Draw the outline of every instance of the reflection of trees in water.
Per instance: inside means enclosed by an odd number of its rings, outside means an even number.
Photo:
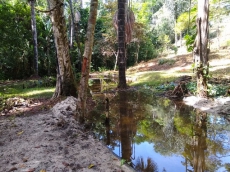
[[[186,168],[192,170],[192,167],[197,168],[203,168],[208,171],[216,171],[222,167],[226,166],[225,169],[229,169],[229,164],[224,164],[221,158],[230,154],[230,146],[225,144],[226,138],[221,136],[227,137],[225,131],[230,133],[230,125],[219,117],[211,118],[205,115],[201,118],[202,114],[197,115],[195,110],[191,107],[179,105],[174,106],[174,103],[165,99],[151,97],[152,94],[132,91],[128,91],[126,94],[126,98],[120,97],[119,94],[111,100],[110,109],[109,108],[110,121],[109,126],[105,128],[104,124],[105,115],[108,110],[103,103],[91,116],[99,138],[109,144],[111,149],[118,146],[120,149],[121,157],[130,161],[130,156],[133,156],[134,151],[133,147],[134,141],[136,144],[144,142],[154,143],[154,151],[164,155],[171,155],[176,154],[184,156],[185,160],[182,163]],[[126,103],[120,101],[120,99],[126,100]],[[123,130],[124,134],[121,134],[121,130]],[[208,121],[208,126],[206,125],[206,121]],[[134,134],[138,131],[137,135]],[[230,135],[227,139],[230,139]]]
[[[196,116],[196,124],[194,127],[195,134],[193,137],[193,149],[192,155],[193,153],[193,158],[192,162],[191,162],[193,166],[194,172],[203,172],[206,170],[205,163],[205,152],[207,149],[207,145],[206,141],[207,135],[207,123],[206,125],[207,119],[207,114],[202,112],[197,111]]]
[[[135,170],[138,172],[158,172],[158,167],[156,163],[155,163],[153,159],[149,158],[147,158],[147,163],[145,163],[143,158],[142,157],[138,157],[136,161]]]
[[[221,156],[225,155],[230,153],[230,149],[226,149],[223,142],[219,140],[220,138],[219,136],[225,137],[222,132],[228,129],[225,126],[224,121],[221,121],[221,125],[216,123],[216,116],[214,117],[203,112],[197,110],[189,111],[189,115],[185,115],[187,114],[182,111],[174,118],[176,129],[180,132],[181,136],[185,138],[183,142],[183,151],[181,154],[185,157],[185,161],[182,163],[188,171],[188,169],[195,172],[202,171],[217,171],[223,166]],[[218,153],[219,157],[216,156]],[[220,134],[218,137],[218,133]]]
[[[126,160],[127,162],[131,162],[132,153],[132,145],[133,137],[135,136],[136,132],[136,127],[132,125],[134,125],[134,123],[133,114],[128,111],[127,97],[125,92],[121,91],[120,93],[119,91],[120,105],[119,103],[120,113],[120,119],[119,123],[120,133],[121,153],[121,158]]]
[[[197,111],[192,111],[188,112],[189,116],[187,116],[187,117],[183,115],[188,110],[184,109],[180,109],[180,113],[174,119],[177,130],[182,134],[183,134],[186,139],[183,144],[185,146],[181,147],[184,149],[182,154],[185,158],[185,162],[182,163],[185,167],[186,171],[203,172],[207,170],[206,165],[205,158],[207,155],[207,145],[206,141],[207,137],[207,114],[203,112]],[[192,166],[193,170],[190,169]]]
[[[120,91],[122,92],[118,93],[116,97],[111,101],[110,110],[110,130],[112,131],[110,137],[111,135],[111,143],[110,145],[112,148],[116,146],[120,147],[120,141],[125,144],[130,145],[128,144],[133,144],[133,137],[135,136],[137,129],[137,123],[145,118],[147,113],[145,109],[146,101],[153,102],[151,98],[150,97],[152,96],[146,97],[149,95],[143,94],[139,94],[138,92],[134,91]]]
[[[163,155],[169,155],[169,156],[175,153],[181,153],[183,150],[184,142],[186,142],[187,138],[180,134],[175,127],[175,121],[174,121],[176,114],[177,116],[178,110],[177,105],[173,102],[167,99],[157,99],[157,104],[158,104],[154,109],[154,116],[150,119],[143,120],[142,124],[138,130],[138,132],[144,133],[141,136],[143,135],[146,140],[154,143],[154,148],[155,152],[157,152]],[[189,109],[186,113],[188,118],[189,118],[189,111],[190,113]],[[139,137],[138,140],[142,140]]]

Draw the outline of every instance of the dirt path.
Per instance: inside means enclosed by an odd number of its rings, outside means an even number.
[[[93,138],[93,136],[83,131],[82,127],[76,121],[73,116],[76,103],[76,99],[72,97],[68,97],[67,99],[55,105],[52,110],[45,113],[37,114],[29,116],[19,117],[13,118],[12,116],[7,118],[3,117],[0,120],[0,171],[3,172],[66,172],[84,172],[88,171],[115,172],[123,171],[127,172],[134,171],[129,167],[121,164],[120,160],[105,146],[99,141]]]

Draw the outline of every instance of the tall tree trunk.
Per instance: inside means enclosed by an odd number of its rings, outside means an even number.
[[[138,62],[139,55],[140,45],[139,41],[137,41],[137,48],[136,55],[135,64],[139,63]]]
[[[119,79],[118,88],[124,89],[127,87],[126,78],[126,40],[125,25],[126,7],[126,0],[118,0],[118,56],[119,74]]]
[[[78,109],[79,113],[79,118],[83,119],[85,115],[87,110],[86,107],[87,96],[88,84],[90,69],[91,58],[92,54],[94,38],[94,33],[95,29],[96,21],[97,14],[98,0],[91,0],[90,7],[90,15],[88,20],[88,24],[86,38],[85,46],[82,63],[82,69],[80,83],[79,94],[78,98],[80,99],[80,109]]]
[[[177,41],[178,43],[177,35],[178,37],[176,30],[175,32],[175,36],[174,34],[175,40],[175,46],[177,46]],[[176,27],[176,24],[175,25]]]
[[[190,28],[190,22],[191,18],[190,20],[191,10],[191,0],[189,0],[189,13],[188,26],[187,34],[189,34]]]
[[[206,97],[208,96],[207,77],[209,73],[208,55],[209,51],[207,47],[208,43],[208,27],[209,7],[209,0],[199,0],[198,3],[198,10],[197,27],[197,31],[196,46],[194,50],[194,57],[196,69],[197,81],[197,95],[200,97]]]
[[[73,42],[74,32],[75,25],[74,27],[74,12],[72,2],[72,0],[69,0],[70,12],[70,48],[74,47],[73,46]]]
[[[70,49],[77,49],[78,53],[79,54],[75,57],[77,62],[82,60],[81,58],[83,54],[81,50],[81,47],[79,37],[79,27],[78,29],[79,22],[81,18],[80,12],[75,8],[76,3],[77,5],[77,0],[69,0],[70,12],[70,17],[69,17],[71,25],[70,23]],[[78,62],[74,65],[76,65],[76,68],[80,70],[81,66],[77,64],[79,63]],[[77,45],[77,47],[75,46],[74,45],[75,42]]]
[[[114,71],[116,71],[118,58],[118,53],[113,51],[112,49],[114,56],[115,54],[115,62],[114,67]]]
[[[58,65],[58,69],[59,73],[57,75],[57,81],[55,93],[54,92],[53,98],[61,96],[76,96],[77,94],[76,84],[75,79],[71,65],[70,57],[69,52],[69,46],[67,38],[67,32],[65,19],[64,14],[64,7],[63,0],[48,0],[49,6],[50,9],[54,9],[55,10],[51,10],[51,19],[53,28],[53,32],[55,40],[56,49]]]
[[[31,9],[31,24],[33,39],[34,56],[34,75],[37,76],[38,76],[38,52],[37,37],[36,19],[35,16],[35,1],[37,0],[29,0],[29,2]]]

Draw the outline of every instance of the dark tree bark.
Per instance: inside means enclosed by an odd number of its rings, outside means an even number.
[[[37,36],[36,20],[35,13],[35,1],[37,0],[29,0],[29,2],[31,9],[31,24],[33,39],[34,56],[34,64],[33,62],[34,66],[33,64],[34,68],[34,75],[37,76],[38,76],[38,51]]]
[[[197,95],[200,97],[206,97],[208,96],[207,77],[208,79],[209,69],[208,57],[209,49],[207,48],[208,42],[208,27],[209,7],[209,0],[199,0],[198,3],[198,8],[197,27],[197,34],[194,51],[195,69],[197,77]]]
[[[98,0],[91,0],[90,7],[90,15],[88,20],[88,24],[86,38],[85,46],[82,63],[82,69],[80,83],[79,94],[78,98],[80,99],[80,109],[76,110],[79,112],[79,118],[83,119],[87,112],[86,106],[87,96],[88,84],[90,69],[91,58],[92,54],[94,38],[94,33],[95,29],[96,21],[97,14]]]
[[[48,0],[50,11],[51,9],[51,19],[53,28],[53,32],[55,40],[56,50],[57,56],[58,70],[56,88],[53,97],[54,98],[61,96],[77,96],[77,92],[75,79],[71,65],[70,57],[69,52],[69,46],[67,38],[67,32],[65,19],[64,14],[64,4],[63,0]]]
[[[119,79],[118,88],[124,89],[127,87],[126,78],[126,39],[125,26],[126,6],[126,0],[118,0],[118,56],[119,74]]]

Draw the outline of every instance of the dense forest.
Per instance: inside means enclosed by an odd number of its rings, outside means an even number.
[[[55,76],[57,63],[55,44],[50,17],[47,1],[43,0],[39,1],[35,1],[35,14],[37,34],[37,60],[34,51],[34,43],[31,24],[31,5],[28,1],[8,0],[1,0],[0,9],[0,37],[1,41],[0,50],[0,80],[27,78],[36,74],[36,65],[38,65],[38,75],[42,77],[45,76]],[[193,0],[188,1],[182,0],[149,0],[145,1],[130,1],[127,9],[133,13],[135,17],[135,21],[133,25],[130,43],[127,44],[127,67],[132,66],[138,62],[145,61],[155,58],[163,52],[172,50],[176,53],[181,43],[179,40],[186,39],[186,45],[190,51],[196,34],[196,27],[197,1]],[[99,1],[94,40],[91,67],[92,71],[110,70],[116,68],[117,45],[116,32],[113,21],[114,16],[117,10],[117,1],[111,1],[105,2]],[[89,11],[87,4],[82,5],[82,1],[68,0],[63,2],[66,25],[66,30],[68,37],[71,61],[72,67],[76,77],[79,76],[84,49]],[[218,22],[228,16],[230,10],[229,5],[230,1],[220,1],[212,0],[210,3],[210,19],[209,27],[215,29],[215,31],[210,32],[210,37],[218,36]]]
[[[201,97],[207,97],[210,92],[210,88],[207,81],[211,78],[209,62],[209,53],[229,46],[229,35],[226,31],[230,10],[230,1],[210,1],[206,0],[202,1],[166,0],[144,1],[110,1],[106,2],[102,1],[93,1],[89,2],[72,0],[64,1],[45,0],[41,1],[30,0],[26,1],[16,1],[18,0],[6,1],[2,0],[0,6],[1,38],[0,55],[0,80],[12,80],[19,79],[53,77],[44,82],[56,82],[56,89],[52,98],[71,95],[80,97],[83,106],[87,98],[87,90],[90,72],[110,70],[119,71],[118,76],[118,88],[127,88],[126,73],[127,69],[141,62],[147,61],[169,55],[174,55],[192,52],[193,56],[193,62],[192,66],[197,78],[197,95]],[[164,59],[160,59],[158,64],[165,63]],[[45,85],[54,85],[49,83]]]

